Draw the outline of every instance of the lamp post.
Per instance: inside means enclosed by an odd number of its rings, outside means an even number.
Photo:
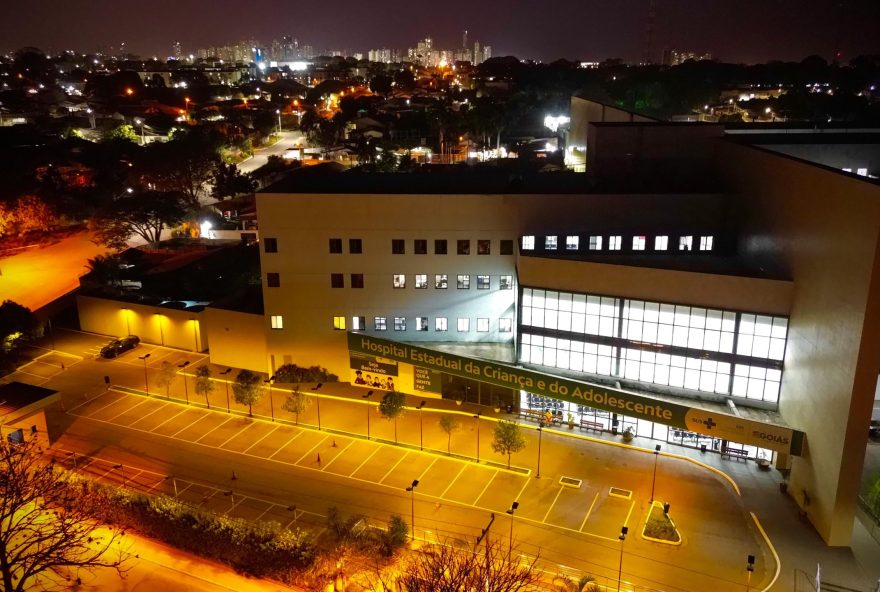
[[[124,468],[124,464],[115,464],[117,465],[113,465],[113,469],[116,469],[121,470],[122,478],[122,483],[121,487],[125,489],[126,480]]]
[[[272,386],[275,376],[271,376],[271,377],[263,381],[268,384],[269,395],[270,407],[270,412],[272,421],[274,422],[274,406],[272,396]]]
[[[138,359],[142,360],[144,364],[144,368],[145,390],[149,396],[148,374],[147,373],[147,364],[146,360],[151,356],[150,352],[142,356],[138,356]]]
[[[189,122],[189,114],[188,107],[190,102],[190,98],[189,97],[185,97],[185,120]]]
[[[317,419],[318,425],[318,429],[320,432],[321,428],[321,424],[320,403],[320,398],[317,394],[315,395],[316,399]]]
[[[145,121],[139,118],[134,118],[134,123],[140,127],[141,137],[141,146],[145,145],[144,126]]]
[[[661,448],[661,444],[657,444],[653,452],[654,456],[654,464],[652,480],[652,484],[650,501],[653,502],[654,500],[655,484],[656,480],[657,464]]]
[[[512,551],[512,546],[513,524],[513,518],[514,512],[518,509],[519,503],[518,501],[514,501],[511,506],[506,512],[510,515],[510,529],[509,546],[508,555],[510,555]],[[508,556],[508,561],[510,559]]]
[[[277,109],[276,108],[276,113],[278,120],[278,130],[279,134],[280,134],[282,130],[281,121],[281,111]]]
[[[623,546],[628,530],[628,526],[622,526],[620,536],[619,534],[620,546],[620,551],[619,570],[618,577],[617,592],[620,592],[621,581],[622,577]]]
[[[414,493],[415,489],[419,484],[419,480],[413,480],[411,486],[407,487],[406,490],[411,493],[411,537],[413,541],[415,540],[414,527]]]
[[[189,404],[188,393],[188,388],[186,378],[186,374],[182,373],[185,390],[186,403]],[[181,364],[177,367],[184,370],[189,364],[190,366],[190,361],[185,361]]]
[[[420,450],[423,450],[423,427],[422,408],[426,405],[426,401],[424,400],[418,405],[420,424]]]
[[[229,413],[231,412],[230,408],[229,387],[229,380],[225,378],[224,383],[226,392],[227,406],[227,412]],[[231,372],[232,368],[231,367],[218,374],[225,376]]]
[[[536,475],[536,479],[540,478],[540,472],[541,450],[542,434],[544,425],[543,420],[541,420],[537,429],[539,435],[538,450],[538,455]]]
[[[367,433],[367,439],[370,440],[370,412],[371,410],[368,402],[366,405]],[[365,399],[369,399],[373,396],[374,392],[373,390],[369,390],[366,394],[361,397]]]
[[[477,430],[477,451],[476,460],[479,464],[480,460],[480,421],[481,413],[478,412],[477,414],[473,416],[476,420]]]
[[[750,582],[752,574],[754,571],[755,559],[755,555],[747,555],[747,577],[746,592],[749,592],[750,588]]]

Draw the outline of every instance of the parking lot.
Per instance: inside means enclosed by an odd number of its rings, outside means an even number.
[[[517,518],[615,541],[621,525],[629,522],[636,504],[634,496],[610,494],[610,487],[620,485],[592,482],[584,476],[572,475],[581,484],[564,485],[552,478],[537,479],[529,475],[437,454],[289,425],[283,425],[219,411],[185,406],[177,402],[129,394],[111,389],[68,410],[69,414],[160,436],[311,471],[321,471],[401,491],[417,478],[419,499],[434,499],[438,504],[455,503],[502,514],[514,499],[521,503]],[[241,511],[255,518],[272,516],[275,511],[261,503],[250,509],[242,500]],[[198,499],[205,492],[196,486],[178,493]],[[168,493],[168,483],[157,482],[153,490]],[[213,503],[217,497],[215,491],[205,501]],[[230,504],[227,499],[216,502],[222,506]]]

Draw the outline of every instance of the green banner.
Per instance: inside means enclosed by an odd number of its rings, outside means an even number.
[[[534,371],[505,364],[472,358],[360,334],[348,333],[349,352],[379,357],[457,376],[566,401],[631,417],[657,422],[677,428],[797,455],[801,452],[803,434],[789,428],[678,404],[616,389]]]
[[[415,391],[435,393],[440,395],[441,391],[441,374],[439,371],[417,366],[415,366],[413,380]]]

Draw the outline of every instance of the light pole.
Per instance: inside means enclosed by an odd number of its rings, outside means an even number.
[[[366,405],[367,433],[367,439],[370,440],[370,412],[371,410],[368,402]],[[374,390],[369,390],[366,394],[361,397],[365,399],[370,399],[374,393]]]
[[[622,526],[620,536],[619,534],[620,546],[620,551],[619,570],[618,577],[617,592],[620,592],[621,581],[622,577],[623,546],[628,530],[628,526]]]
[[[480,460],[480,421],[481,413],[478,412],[477,414],[473,416],[476,420],[477,428],[477,453],[476,460],[479,464]]]
[[[540,472],[541,450],[542,434],[544,425],[543,420],[541,420],[537,429],[539,435],[538,450],[538,457],[537,464],[536,479],[540,478]]]
[[[113,466],[113,469],[116,469],[121,470],[122,478],[122,483],[121,487],[125,489],[126,480],[124,468],[124,464],[117,464]]]
[[[151,356],[150,352],[142,356],[138,356],[138,359],[142,360],[144,364],[144,368],[145,390],[148,395],[149,395],[148,375],[147,370],[147,364],[146,360]]]
[[[411,537],[413,541],[415,540],[414,527],[414,493],[415,489],[419,484],[419,480],[413,480],[411,486],[407,487],[406,490],[411,493]]]
[[[141,137],[141,146],[145,145],[144,128],[144,120],[143,120],[139,118],[134,118],[134,123],[140,127]]]
[[[188,393],[188,388],[186,378],[186,374],[182,373],[185,390],[186,403],[189,404]],[[185,361],[181,364],[177,367],[184,370],[189,364],[190,366],[190,361]]]
[[[746,592],[749,592],[750,588],[750,582],[753,571],[754,573],[755,555],[747,555],[747,577]]]
[[[317,419],[318,425],[318,429],[320,432],[321,428],[321,424],[320,403],[320,398],[317,394],[315,395],[316,399]]]
[[[190,102],[190,98],[189,97],[185,97],[185,119],[188,123],[189,119],[189,114],[188,107]]]
[[[224,496],[226,496],[230,497],[231,506],[230,507],[230,515],[231,517],[234,510],[234,494],[233,490],[229,490],[224,492]]]
[[[426,401],[424,400],[418,405],[420,424],[420,450],[423,450],[423,427],[422,408],[426,405]]]
[[[275,376],[271,376],[271,377],[263,381],[268,384],[270,407],[271,418],[274,423],[274,406],[272,396],[272,386]]]
[[[656,480],[657,464],[659,456],[659,453],[661,449],[661,445],[657,444],[653,452],[655,461],[654,464],[652,480],[652,485],[650,501],[653,502],[654,500],[655,484]]]
[[[224,383],[226,392],[227,406],[227,412],[229,413],[231,412],[230,408],[229,387],[229,380],[224,378]],[[224,371],[218,374],[225,376],[229,374],[232,370],[231,366]]]
[[[518,501],[514,501],[511,506],[506,512],[510,515],[510,529],[509,546],[508,555],[510,555],[512,551],[513,520],[514,512],[518,509],[519,503]],[[510,559],[508,556],[508,561]]]
[[[279,134],[280,134],[282,130],[281,121],[281,111],[277,109],[276,108],[276,113],[278,120],[278,130]]]
[[[75,472],[78,469],[77,465],[76,455],[75,451],[72,451],[68,453],[67,454],[72,457],[74,469]]]

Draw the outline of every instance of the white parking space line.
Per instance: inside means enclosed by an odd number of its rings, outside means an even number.
[[[145,398],[133,406],[126,409],[110,418],[107,419],[107,421],[112,422],[121,415],[138,407],[149,401],[151,399]]]
[[[283,449],[295,439],[303,433],[304,433],[304,430],[301,430],[295,434],[286,442],[268,457],[269,461],[279,452]]]
[[[189,424],[179,430],[170,436],[175,439],[177,435],[193,426],[197,423],[210,416],[207,414],[203,414]]]
[[[552,510],[552,509],[562,492],[564,488],[563,486],[559,486],[559,489],[556,496],[555,496],[553,501],[548,508],[541,522],[546,524],[546,520]]]
[[[382,478],[378,480],[380,484],[391,474],[404,459],[408,457],[409,453],[410,452],[406,452],[383,476]]]
[[[291,463],[295,465],[306,458],[310,453],[324,443],[330,436],[328,434],[318,442],[300,457],[295,463]]]
[[[633,500],[623,525],[627,525],[630,518],[635,505],[635,500]]]
[[[479,494],[470,505],[476,506],[476,503],[483,495],[500,472],[496,469],[495,472],[480,492]]]
[[[90,417],[98,413],[104,409],[128,397],[127,395],[124,395],[118,399],[115,399],[109,403],[95,410],[92,410],[90,414],[85,417]]]
[[[152,429],[147,432],[153,433],[157,429],[178,416],[187,411],[188,408],[183,408],[176,414],[170,417],[163,421]],[[129,428],[132,429],[139,429],[137,428]]]
[[[456,475],[449,483],[442,493],[437,497],[443,498],[447,492],[452,486],[458,478],[464,471],[467,466],[463,464],[460,470]]]
[[[436,457],[426,469],[419,475],[418,480],[421,481],[427,473],[439,459],[441,457]]]
[[[281,507],[274,504],[268,507],[258,516],[252,521],[255,522],[259,522],[265,514],[275,507]]]
[[[525,482],[523,486],[518,493],[514,500],[520,500],[525,490],[531,482],[532,481],[527,475],[525,478]]]
[[[281,426],[276,426],[271,430],[262,436],[252,443],[248,448],[243,451],[243,454],[247,454],[250,449],[252,448],[264,439],[275,432]]]
[[[376,447],[376,449],[361,462],[347,477],[351,477],[363,466],[377,453],[382,449],[382,445]]]
[[[585,527],[586,523],[592,512],[598,499],[599,492],[597,491],[593,501],[590,506],[583,520],[579,530],[582,532],[584,527]]]
[[[338,454],[321,469],[322,471],[329,467],[336,460],[341,457],[344,453],[355,441],[353,438],[342,450],[340,450]]]
[[[161,406],[146,414],[140,417],[131,424],[124,427],[128,427],[140,421],[165,408],[168,406],[168,403],[162,402]]]
[[[210,434],[214,431],[220,428],[227,423],[232,420],[232,418],[228,418],[225,420],[220,424],[211,429],[196,440],[195,442],[198,442]]]
[[[247,424],[234,434],[228,438],[223,442],[216,447],[220,448],[224,447],[227,443],[246,430],[253,425],[255,425],[254,424]],[[225,421],[224,424],[220,424],[225,426]]]
[[[76,405],[68,410],[67,411],[68,414],[75,415],[73,412],[79,408],[89,403],[94,401],[103,396],[107,394],[110,391],[105,391],[101,393],[90,399],[85,395],[83,395],[84,401],[81,403]]]

